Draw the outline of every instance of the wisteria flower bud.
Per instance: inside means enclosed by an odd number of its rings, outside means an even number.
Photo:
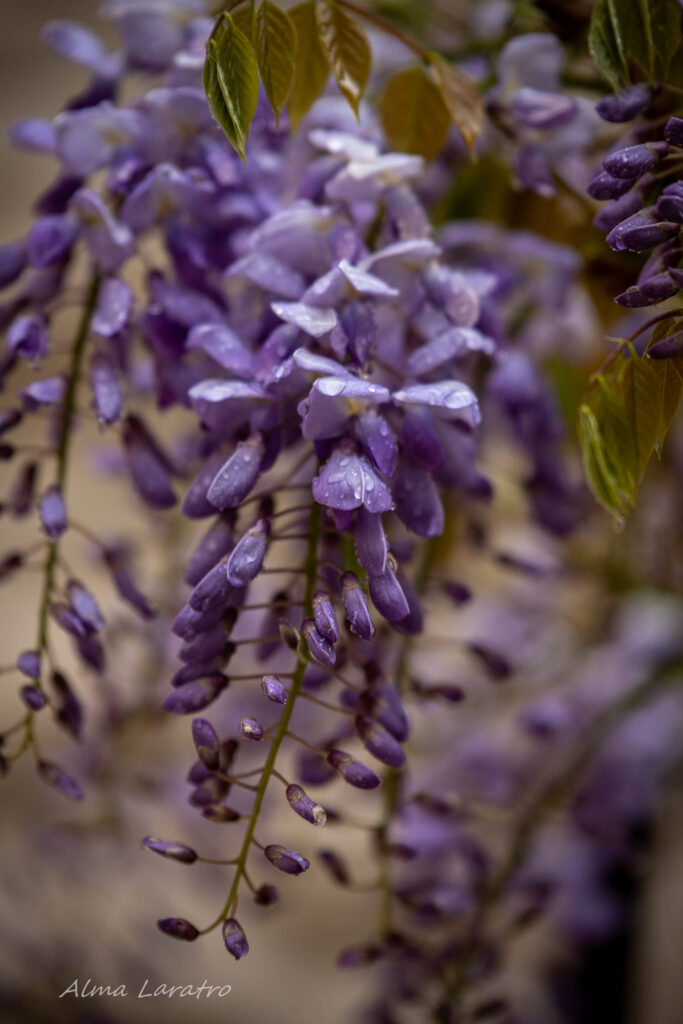
[[[120,597],[134,608],[143,618],[148,619],[155,617],[156,611],[145,596],[140,592],[126,563],[126,552],[119,548],[107,548],[104,554],[104,560],[111,572],[114,584]]]
[[[470,642],[468,645],[469,650],[480,660],[488,675],[495,680],[501,680],[507,678],[513,671],[511,664],[505,657],[498,652],[478,642]]]
[[[40,359],[48,353],[49,341],[47,327],[42,317],[34,313],[16,318],[7,332],[6,341],[7,348],[21,357],[32,361]]]
[[[197,634],[185,642],[178,653],[179,658],[186,663],[207,661],[221,654],[226,645],[227,635],[224,624],[220,621],[212,627]]]
[[[283,619],[279,619],[277,623],[277,629],[282,643],[289,649],[293,651],[298,650],[300,642],[300,634],[291,623]]]
[[[230,783],[214,775],[210,774],[200,785],[195,788],[187,800],[193,807],[204,808],[214,805],[221,801],[229,792],[231,787]]]
[[[344,862],[338,854],[331,850],[326,849],[318,851],[318,857],[334,881],[341,886],[348,886],[351,881],[351,877],[347,868]]]
[[[241,819],[242,815],[237,811],[225,805],[215,804],[202,809],[202,816],[215,823],[233,823]]]
[[[83,711],[82,706],[73,691],[65,675],[55,670],[51,676],[52,685],[55,692],[55,711],[57,720],[75,739],[81,739],[83,726]]]
[[[38,651],[29,650],[21,653],[17,659],[17,668],[25,675],[35,680],[39,680],[41,675],[40,655]]]
[[[171,917],[171,918],[161,919],[157,921],[157,927],[165,934],[177,939],[187,941],[193,941],[199,937],[200,933],[198,929],[188,921],[184,919]]]
[[[607,243],[616,251],[629,251],[640,252],[654,247],[676,236],[680,229],[678,224],[665,221],[658,221],[655,207],[651,207],[642,210],[618,224],[611,230],[606,239]]]
[[[275,844],[271,844],[266,847],[264,852],[266,857],[276,868],[284,873],[292,875],[299,875],[307,870],[310,866],[310,862],[298,852],[294,850],[289,850],[282,846]]]
[[[679,355],[683,352],[683,331],[679,331],[657,342],[648,349],[648,357],[654,359],[666,359],[675,357]]]
[[[60,488],[55,484],[45,492],[40,504],[40,519],[46,534],[53,540],[61,536],[68,527],[66,510]]]
[[[192,734],[198,756],[204,765],[212,771],[217,769],[219,765],[220,742],[217,734],[211,723],[206,719],[197,716],[192,723]]]
[[[23,412],[19,409],[11,409],[0,413],[0,436],[11,430],[22,422],[23,416]]]
[[[89,633],[85,636],[76,638],[76,646],[78,654],[82,662],[100,675],[104,672],[106,657],[103,645],[95,635]]]
[[[277,903],[279,898],[279,894],[277,889],[275,886],[268,884],[264,884],[255,892],[254,900],[257,905],[265,907],[271,906]]]
[[[372,575],[380,575],[385,571],[388,553],[388,546],[382,523],[382,517],[378,514],[374,515],[362,508],[358,510],[354,533],[355,549],[360,564]]]
[[[664,134],[667,140],[673,145],[679,147],[683,147],[683,118],[673,116],[669,118],[664,129]]]
[[[227,575],[226,562],[220,562],[211,569],[207,573],[195,587],[191,594],[188,602],[191,608],[196,611],[203,612],[217,606],[226,605],[234,588]]]
[[[87,631],[85,625],[72,608],[63,602],[54,602],[50,608],[50,613],[61,628],[67,633],[77,638],[85,636]]]
[[[204,611],[197,611],[188,604],[182,608],[172,623],[171,630],[174,634],[187,641],[193,640],[197,635],[210,629],[224,618],[225,613],[222,605],[215,605]]]
[[[340,633],[335,611],[330,595],[324,591],[318,591],[314,593],[312,601],[315,625],[320,634],[332,643],[334,643],[339,639]]]
[[[596,106],[596,111],[603,120],[614,123],[623,123],[633,120],[645,110],[653,94],[648,87],[638,84],[622,90],[616,94],[609,94],[599,101]]]
[[[588,194],[595,199],[600,200],[606,200],[619,198],[631,189],[637,178],[623,177],[616,177],[610,174],[606,171],[602,171],[595,176],[590,182],[587,187]]]
[[[656,207],[657,214],[662,220],[674,222],[683,223],[683,181],[679,181],[666,186],[657,202]]]
[[[615,297],[615,301],[626,308],[638,308],[656,304],[676,294],[681,287],[667,272],[654,275],[641,283],[630,287],[624,292]]]
[[[171,841],[166,841],[150,837],[145,837],[141,842],[142,846],[166,858],[187,864],[193,864],[197,859],[197,853],[191,848],[185,845]]]
[[[651,168],[659,159],[667,154],[668,146],[666,142],[661,141],[636,145],[624,148],[609,154],[603,161],[603,167],[609,174],[619,178],[637,178]]]
[[[410,608],[404,592],[391,565],[387,564],[385,571],[381,576],[369,577],[368,582],[371,597],[378,611],[390,622],[396,622],[406,617],[410,612]]]
[[[38,476],[38,465],[34,462],[28,462],[22,466],[12,487],[9,496],[9,508],[16,517],[26,516],[33,504]]]
[[[121,417],[124,405],[124,399],[121,387],[118,368],[108,354],[96,351],[91,358],[89,370],[92,395],[92,406],[100,423],[104,425],[110,425],[117,422]]]
[[[37,687],[32,685],[27,684],[22,687],[20,691],[21,698],[26,706],[33,711],[37,711],[43,708],[47,702],[47,698],[43,692]]]
[[[314,620],[310,619],[305,619],[302,624],[302,632],[312,656],[321,663],[332,667],[336,661],[336,652],[332,643],[317,630]]]
[[[95,599],[78,580],[72,579],[67,584],[66,590],[71,606],[81,621],[90,632],[99,632],[105,627],[105,622],[99,607]]]
[[[256,741],[262,741],[264,738],[264,730],[261,724],[256,719],[250,718],[245,718],[240,721],[240,732],[246,739]]]
[[[272,702],[283,705],[287,702],[288,696],[287,691],[282,682],[274,676],[264,676],[261,682],[261,688],[265,696]]]
[[[216,475],[207,492],[208,500],[215,508],[220,510],[237,507],[247,496],[255,485],[259,475],[264,452],[263,436],[257,432],[246,441],[238,444],[235,450]]]
[[[337,749],[332,749],[327,756],[327,761],[341,776],[345,781],[356,788],[365,789],[373,789],[380,785],[381,781],[380,777],[371,769],[355,759],[352,755]]]
[[[214,658],[204,662],[198,662],[185,664],[175,673],[171,679],[171,687],[177,688],[189,682],[206,677],[220,674],[221,662],[221,658]]]
[[[262,567],[266,552],[269,533],[269,525],[266,520],[260,519],[244,534],[233,550],[228,560],[227,567],[227,576],[229,583],[233,586],[244,586],[251,582],[259,573]]]
[[[0,580],[2,580],[22,567],[24,563],[24,556],[19,552],[10,552],[0,559]]]
[[[197,585],[208,572],[215,567],[219,560],[227,556],[234,546],[234,538],[233,534],[234,524],[233,518],[234,512],[217,518],[195,549],[188,563],[185,580],[188,584],[193,586]]]
[[[130,476],[137,492],[141,499],[152,508],[163,509],[172,507],[177,500],[171,484],[168,460],[142,421],[136,416],[127,416],[122,434],[122,438]]]
[[[409,734],[409,722],[399,694],[395,687],[384,681],[380,681],[369,691],[370,703],[370,709],[374,717],[400,742],[405,741]]]
[[[385,764],[395,767],[402,765],[406,759],[405,753],[398,742],[382,725],[366,716],[359,716],[356,720],[356,727],[360,738],[368,751]]]
[[[42,760],[38,762],[38,771],[42,780],[57,790],[68,799],[75,800],[79,800],[83,798],[83,791],[76,781],[56,765],[48,761]]]
[[[191,714],[203,709],[213,702],[228,685],[228,680],[224,675],[217,674],[182,684],[171,691],[164,699],[162,703],[165,710],[173,714]]]
[[[367,598],[357,577],[351,572],[345,572],[341,578],[342,596],[349,629],[361,639],[370,641],[373,637],[375,630],[369,613]]]
[[[305,792],[301,786],[294,784],[290,784],[286,790],[287,800],[294,811],[305,820],[317,826],[324,826],[328,817],[323,807],[313,801]]]
[[[249,946],[245,934],[236,919],[230,918],[223,922],[222,929],[222,935],[227,950],[237,961],[249,953]]]
[[[392,492],[398,516],[408,529],[419,536],[430,538],[438,536],[443,532],[444,522],[444,509],[435,483],[430,473],[404,458],[400,462],[396,477],[392,486]],[[386,566],[384,572],[376,575],[381,577],[386,571]]]

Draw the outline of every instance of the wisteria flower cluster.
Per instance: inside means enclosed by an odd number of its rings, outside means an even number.
[[[517,32],[512,9],[499,40],[486,39],[478,64],[438,55],[373,9],[343,0],[312,0],[285,11],[269,0],[214,11],[199,0],[108,0],[103,9],[119,36],[112,51],[90,30],[62,20],[46,25],[44,40],[60,56],[88,70],[90,83],[52,119],[26,118],[11,128],[14,145],[50,157],[59,167],[24,236],[0,246],[3,402],[0,453],[10,472],[2,516],[37,520],[39,538],[2,554],[0,576],[8,585],[25,571],[38,570],[34,643],[11,654],[18,715],[0,735],[3,770],[32,754],[40,779],[70,800],[86,799],[97,780],[61,764],[48,718],[78,742],[90,742],[78,678],[115,675],[115,626],[128,609],[158,710],[185,718],[193,761],[177,770],[173,788],[197,818],[196,835],[147,835],[141,846],[176,865],[223,864],[226,883],[210,923],[186,919],[170,897],[157,928],[184,943],[215,932],[236,961],[259,947],[248,902],[271,908],[314,863],[341,889],[378,893],[380,928],[338,955],[341,967],[377,966],[377,996],[367,1019],[396,1022],[411,1004],[427,1019],[521,1021],[503,967],[518,934],[539,921],[579,952],[619,932],[625,904],[604,882],[610,871],[636,876],[644,855],[636,826],[653,818],[665,780],[680,751],[680,636],[667,612],[641,631],[628,599],[585,600],[605,620],[561,638],[554,607],[571,599],[563,572],[585,573],[577,532],[595,530],[565,409],[572,401],[553,361],[595,363],[597,304],[585,281],[586,256],[535,215],[499,225],[477,209],[462,217],[455,193],[467,150],[478,150],[482,168],[503,160],[506,197],[569,221],[592,200],[609,200],[594,217],[616,254],[652,252],[616,303],[631,309],[674,301],[681,286],[683,116],[664,75],[625,82],[597,103],[565,85],[571,57],[553,27]],[[580,408],[588,483],[608,509],[630,504],[650,452],[661,447],[683,381],[680,309],[672,304],[617,349],[618,373],[606,368]],[[161,540],[153,558],[167,566],[164,589],[149,597],[132,537],[107,537],[72,497],[70,481],[80,468],[79,428],[93,418],[100,428],[95,472],[114,476]],[[397,39],[421,63],[378,77],[362,22]],[[365,862],[350,864],[336,837],[360,818],[372,841]],[[76,538],[97,563],[92,582],[73,573],[64,550]],[[599,172],[589,177],[604,131],[600,121],[631,126],[626,140],[607,135]],[[201,852],[206,823],[217,826],[220,859]],[[119,601],[110,610],[100,598],[100,576],[109,577]],[[584,1019],[556,990],[552,999],[563,1020]],[[583,357],[564,352],[570,332],[584,336]],[[594,52],[604,5],[597,4],[590,29]],[[310,838],[322,827],[333,837],[321,847]],[[629,344],[653,326],[647,345]],[[111,713],[100,728],[121,727]]]

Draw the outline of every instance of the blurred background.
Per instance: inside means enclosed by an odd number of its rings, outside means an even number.
[[[77,687],[96,718],[86,726],[102,741],[77,750],[59,730],[47,728],[41,742],[65,768],[89,777],[88,799],[71,805],[38,782],[30,759],[24,757],[0,789],[0,1019],[16,1024],[90,1022],[143,1024],[163,1016],[166,1021],[339,1024],[358,1020],[375,984],[366,972],[339,972],[335,963],[338,950],[373,936],[379,908],[374,893],[349,894],[332,886],[316,865],[302,879],[282,877],[281,902],[274,910],[244,904],[239,914],[253,949],[239,964],[226,955],[219,933],[194,944],[175,943],[158,935],[154,919],[170,915],[185,916],[200,926],[215,916],[230,882],[230,869],[204,865],[191,868],[163,861],[140,849],[139,838],[149,834],[195,841],[209,857],[231,856],[233,841],[209,824],[197,829],[197,815],[184,803],[182,779],[193,756],[188,723],[157,711],[170,671],[162,636],[141,666],[134,620],[114,617],[107,647],[110,667],[103,685],[79,673]],[[457,617],[443,608],[434,629],[443,636],[491,625],[510,603],[528,611],[535,627],[521,636],[526,676],[514,689],[481,695],[468,704],[456,727],[458,739],[495,714],[505,715],[525,695],[542,689],[546,675],[573,671],[577,649],[605,609],[604,581],[590,572],[600,557],[613,566],[643,566],[643,585],[635,595],[675,630],[681,606],[670,596],[676,571],[665,548],[645,528],[636,540],[619,538],[602,515],[573,551],[584,570],[552,589],[552,608],[534,580],[520,579],[482,562],[453,563],[459,578],[478,583],[476,609]],[[653,828],[652,855],[640,889],[625,947],[609,965],[610,986],[603,1024],[680,1024],[683,980],[679,962],[683,936],[683,789],[680,768],[674,772]],[[40,41],[41,25],[50,18],[70,18],[102,30],[90,0],[30,0],[0,5],[0,236],[3,241],[20,236],[29,227],[31,201],[53,176],[49,159],[10,149],[5,128],[21,116],[54,116],[61,100],[83,86],[83,72],[54,56]],[[89,509],[89,522],[100,520],[102,535],[135,531],[143,551],[137,568],[170,612],[182,602],[179,567],[198,534],[148,520],[115,475],[103,476],[97,429],[86,426],[80,433],[68,501]],[[39,576],[28,573],[2,591],[1,666],[34,641]],[[518,470],[513,452],[486,453],[500,493],[491,520],[499,523],[498,547],[539,549],[538,537],[526,534],[523,507],[510,482]],[[374,872],[362,829],[310,834],[272,801],[268,830],[278,841],[343,849],[361,880]],[[151,989],[160,984],[232,985],[230,996],[221,1000],[137,1000],[137,991],[147,978]],[[75,540],[66,550],[70,570],[89,579],[104,605],[112,602],[107,580],[98,582],[87,546]],[[74,980],[128,987],[128,999],[57,999]],[[655,472],[642,516],[656,524],[658,503],[673,496]],[[3,551],[34,535],[34,523],[9,523],[2,517]],[[514,955],[526,964],[542,964],[546,952],[542,930]],[[5,722],[21,715],[13,685],[0,691],[0,712]],[[428,725],[417,720],[414,744],[417,751],[429,747]],[[370,823],[378,808],[370,796],[359,808],[358,817]],[[347,795],[341,783],[328,790],[330,807]],[[540,544],[541,555],[553,564],[557,549]],[[601,978],[587,970],[583,984],[600,986]],[[120,729],[99,728],[120,715]]]

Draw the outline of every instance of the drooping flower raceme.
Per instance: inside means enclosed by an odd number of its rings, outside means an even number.
[[[63,673],[44,677],[49,622],[70,636],[87,666],[102,670],[101,612],[81,582],[71,581],[61,595],[54,569],[71,514],[63,497],[76,390],[87,376],[93,411],[104,427],[118,427],[125,473],[141,501],[156,511],[173,507],[181,496],[177,480],[194,473],[182,496],[181,511],[192,520],[209,520],[208,529],[190,556],[186,579],[193,589],[173,622],[181,664],[162,703],[171,714],[204,715],[242,677],[252,677],[263,709],[234,715],[218,733],[206,718],[193,719],[199,760],[191,770],[191,802],[209,821],[247,821],[222,922],[232,920],[266,786],[275,777],[278,748],[293,738],[289,726],[301,697],[322,671],[334,682],[341,661],[360,674],[358,709],[327,712],[344,726],[310,725],[304,753],[318,757],[285,792],[296,815],[320,826],[326,814],[302,786],[312,774],[338,773],[351,786],[374,789],[380,777],[345,747],[364,747],[371,758],[392,767],[402,765],[408,728],[399,695],[382,670],[365,677],[366,645],[392,625],[396,637],[421,630],[421,604],[410,579],[413,546],[392,548],[392,537],[404,530],[429,541],[444,531],[444,488],[476,500],[490,496],[490,486],[476,467],[479,402],[468,380],[477,359],[495,357],[496,343],[478,324],[494,278],[445,261],[411,185],[424,170],[420,157],[384,152],[372,122],[360,133],[337,101],[326,99],[308,121],[306,171],[295,184],[287,168],[297,154],[264,111],[245,169],[212,120],[200,82],[208,20],[190,15],[179,30],[162,8],[139,16],[116,3],[110,8],[122,35],[123,52],[107,55],[95,37],[65,22],[49,25],[45,37],[58,52],[99,72],[95,86],[50,122],[25,121],[14,128],[15,143],[50,152],[60,163],[60,176],[39,203],[39,216],[25,239],[2,250],[3,284],[15,286],[2,311],[7,325],[7,371],[24,359],[42,371],[22,393],[23,408],[5,419],[7,430],[48,405],[57,421],[56,479],[37,499],[50,546],[38,647],[19,660],[34,659],[36,684],[26,694],[25,747],[33,743],[34,717],[46,701],[74,734],[81,734],[81,710]],[[86,305],[66,377],[49,373],[56,298],[81,253],[91,266]],[[195,413],[195,427],[178,444],[162,441],[140,402],[148,394],[162,410],[181,405]],[[241,785],[242,759],[265,741],[269,751],[250,811],[235,811],[224,802]],[[152,611],[128,574],[125,551],[102,545],[102,554],[122,597],[146,617]],[[159,83],[127,107],[115,101],[128,68],[163,74]],[[299,874],[309,867],[306,857],[275,842],[265,847],[265,858],[282,873]],[[32,506],[37,474],[31,462],[22,468],[12,499],[17,514]],[[191,864],[199,856],[183,843],[148,839],[144,844],[155,853]],[[159,927],[184,940],[197,938],[194,925],[169,917]],[[242,957],[247,949],[235,924],[223,934],[229,951]],[[72,797],[76,786],[56,770],[42,775]],[[276,553],[289,537],[295,565],[280,569]],[[166,26],[154,49],[141,47],[137,31],[155,34]],[[266,608],[252,648],[253,606]],[[163,245],[163,258],[149,255],[157,238]]]
[[[214,921],[205,928],[176,915],[157,921],[163,934],[187,942],[215,929],[236,961],[257,944],[240,911],[246,893],[266,908],[316,860],[338,886],[363,884],[332,843],[314,855],[306,826],[329,830],[359,809],[371,815],[381,909],[380,936],[341,954],[344,967],[381,961],[389,982],[376,1018],[384,1021],[403,996],[429,997],[438,983],[447,1004],[494,975],[499,953],[486,917],[498,899],[519,897],[522,915],[546,908],[549,886],[571,889],[550,838],[528,857],[529,820],[513,800],[526,795],[536,811],[555,795],[555,767],[602,728],[612,706],[632,698],[617,685],[596,707],[580,679],[521,703],[511,726],[464,730],[457,709],[472,685],[503,687],[551,624],[509,625],[526,617],[515,595],[492,623],[476,609],[459,635],[452,609],[471,605],[470,586],[452,577],[453,549],[461,545],[488,559],[485,517],[497,494],[480,460],[480,435],[513,437],[527,459],[522,484],[549,548],[580,521],[584,500],[564,454],[566,430],[542,361],[560,347],[559,318],[581,333],[590,315],[575,251],[548,238],[475,220],[442,223],[436,232],[420,194],[436,200],[421,157],[387,150],[370,110],[357,123],[339,99],[326,92],[292,138],[260,100],[244,165],[214,122],[202,86],[205,45],[214,25],[199,0],[112,1],[105,6],[120,35],[121,49],[110,54],[95,36],[64,21],[48,25],[45,38],[55,51],[90,70],[94,80],[51,121],[29,119],[13,127],[14,142],[58,160],[58,177],[36,202],[36,218],[26,236],[0,247],[1,320],[7,332],[1,375],[15,397],[0,419],[3,461],[17,461],[4,512],[20,517],[36,512],[45,538],[36,642],[15,658],[21,718],[2,735],[8,763],[32,748],[41,779],[72,800],[83,797],[82,785],[42,753],[41,720],[50,714],[76,740],[84,735],[83,708],[61,662],[67,641],[84,667],[105,679],[107,612],[62,559],[62,544],[84,532],[119,595],[146,625],[155,665],[175,664],[158,698],[167,713],[185,717],[195,754],[186,776],[189,807],[226,837],[228,887]],[[553,35],[533,33],[508,42],[497,59],[499,85],[488,95],[491,114],[515,145],[515,173],[521,184],[548,198],[560,179],[574,189],[585,174],[581,148],[595,129],[585,101],[560,91],[563,50]],[[175,573],[160,614],[134,581],[131,544],[102,538],[67,492],[76,422],[90,411],[109,445],[105,467],[121,476],[155,524],[178,521],[184,578]],[[679,131],[674,116],[664,132],[610,154],[590,190],[615,205],[648,182],[654,189]],[[638,295],[662,294],[677,281],[677,192],[668,181],[647,224],[614,226],[621,248],[656,248],[658,284],[638,283]],[[152,821],[142,847],[182,868],[208,861],[189,836],[159,837]],[[497,550],[496,568],[532,581],[538,603],[552,605],[552,567]],[[511,810],[512,851],[500,868],[478,815],[483,801]],[[664,671],[657,656],[627,646],[627,658],[604,652],[614,677],[630,666],[629,685]],[[607,803],[599,781],[611,773],[609,748],[575,814],[590,831]],[[59,358],[62,296],[74,287],[83,301],[66,368]],[[649,88],[604,101],[600,113],[615,123],[640,115],[652,98]],[[48,452],[23,451],[20,430],[48,418]],[[4,555],[0,575],[10,577],[34,557],[32,548]],[[579,840],[567,829],[586,862],[610,861],[597,842]],[[275,830],[267,810],[274,790],[293,835]],[[343,791],[341,812],[326,804],[324,786]],[[594,872],[580,876],[589,896],[601,892]],[[128,102],[132,73],[150,87]],[[412,729],[424,758],[413,769]],[[455,623],[452,637],[432,632],[442,622]],[[650,790],[637,805],[652,810]]]

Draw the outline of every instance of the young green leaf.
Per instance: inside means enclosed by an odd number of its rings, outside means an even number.
[[[329,73],[329,64],[319,38],[315,0],[307,1],[289,9],[289,15],[295,29],[297,41],[295,56],[294,81],[286,104],[290,119],[292,131],[296,131],[301,120],[323,92]]]
[[[207,45],[207,55],[204,71],[204,85],[212,112],[239,154],[245,161],[245,150],[249,129],[258,101],[258,73],[254,50],[248,38],[237,26],[229,14],[224,14],[220,25]]]
[[[587,482],[598,500],[621,522],[635,502],[646,466],[653,452],[659,452],[677,408],[683,386],[683,355],[659,361],[637,353],[631,344],[623,343],[592,381],[584,403],[580,409],[579,433]]]
[[[628,509],[617,478],[617,472],[611,462],[610,455],[601,432],[598,420],[589,405],[585,404],[579,408],[579,434],[584,472],[587,484],[598,502],[614,516],[619,525],[623,525]]]
[[[475,142],[482,129],[484,122],[484,107],[477,85],[465,72],[436,53],[430,53],[429,62],[439,91],[452,120],[460,131],[471,153]]]
[[[675,53],[679,46],[681,39],[680,27],[681,23],[681,8],[678,0],[649,0],[649,11],[653,44],[655,53],[655,76],[660,80],[665,79]]]
[[[636,62],[651,81],[665,77],[680,40],[680,22],[681,12],[678,0],[599,0],[593,11],[589,33],[589,49],[596,64],[615,90],[629,81],[629,62]]]
[[[269,0],[264,0],[255,12],[253,31],[253,39],[258,67],[267,96],[275,113],[278,124],[280,112],[291,90],[294,76],[294,57],[297,40],[295,28],[288,14]]]
[[[420,65],[397,72],[389,79],[379,100],[378,107],[385,133],[390,146],[399,152],[416,153],[428,160],[434,159],[444,146],[451,122],[450,114],[444,103],[439,90]]]
[[[372,56],[368,40],[364,32],[346,10],[333,0],[326,0],[317,5],[316,12],[320,41],[340,90],[358,117],[359,105],[365,89],[371,68]]]
[[[598,0],[592,14],[588,39],[589,50],[595,64],[614,90],[618,90],[621,82],[628,81],[628,71],[621,52],[610,7],[608,0]]]

